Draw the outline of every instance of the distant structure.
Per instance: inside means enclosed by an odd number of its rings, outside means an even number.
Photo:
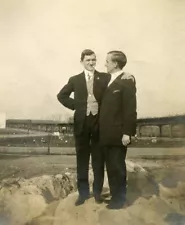
[[[153,137],[174,138],[185,138],[185,115],[178,115],[174,116],[150,118],[141,118],[137,120],[137,137]],[[49,132],[58,132],[64,134],[73,134],[73,121],[72,117],[71,117],[68,122],[55,121],[51,120],[30,120],[12,119],[8,119],[6,122],[6,127],[31,130]]]
[[[6,113],[4,112],[0,112],[0,129],[6,128]]]
[[[48,120],[42,120],[16,119],[7,119],[6,121],[6,125],[8,128],[23,129],[30,131],[32,130],[37,131],[50,132],[59,132],[65,134],[65,133],[72,134],[73,132],[73,123],[65,123],[60,121]]]
[[[158,117],[150,118],[146,118],[138,119],[137,122],[137,133],[138,137],[160,137],[179,138],[185,138],[185,115],[173,115],[175,116]]]

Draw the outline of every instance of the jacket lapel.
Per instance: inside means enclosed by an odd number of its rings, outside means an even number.
[[[99,78],[99,74],[95,69],[94,75],[93,86],[93,90],[94,96],[97,101],[100,99],[98,99],[99,87],[99,82],[100,76]]]
[[[109,86],[110,87],[115,86],[117,84],[121,85],[120,84],[121,78],[123,75],[123,73],[121,74],[114,80],[113,81]]]
[[[94,74],[93,87],[93,92],[95,96],[96,84],[98,76],[98,74],[96,70],[95,70]]]
[[[121,74],[114,80],[113,81],[109,86],[107,86],[105,93],[105,95],[109,93],[112,93],[112,89],[113,91],[116,86],[116,88],[120,86],[121,78],[123,74],[124,73]]]
[[[79,86],[80,84],[81,91],[87,99],[87,87],[86,83],[85,74],[83,71],[82,74],[78,77],[80,77],[79,84],[80,82]]]

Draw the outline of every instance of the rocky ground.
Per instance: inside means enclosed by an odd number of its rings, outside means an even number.
[[[75,207],[74,203],[77,197],[75,179],[75,156],[72,154],[64,154],[48,155],[40,155],[0,154],[0,177],[1,181],[0,190],[0,225],[63,225],[61,224],[70,225],[76,224],[85,225],[120,225],[124,224],[133,225],[161,225],[165,224],[174,225],[181,225],[185,224],[185,159],[185,153],[184,149],[175,149],[167,151],[162,149],[155,152],[145,149],[145,152],[132,150],[128,155],[127,163],[128,177],[128,185],[127,202],[128,206],[124,209],[116,211],[111,211],[106,209],[106,203],[99,205],[95,204],[93,198],[89,199],[83,206]],[[108,183],[106,178],[104,186],[104,194],[108,198]],[[91,182],[93,178],[90,172]]]

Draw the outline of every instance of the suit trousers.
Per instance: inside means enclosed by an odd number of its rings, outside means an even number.
[[[126,164],[125,160],[127,151],[127,147],[123,146],[107,146],[103,148],[104,155],[105,157],[105,161],[107,172],[108,180],[110,189],[110,193],[113,201],[120,201],[124,202],[126,197],[127,174],[126,168]]]
[[[93,116],[95,115],[90,114],[90,115],[86,117],[81,135],[75,136],[76,153],[77,167],[77,185],[78,191],[80,196],[84,197],[88,197],[89,195],[89,181],[88,177],[89,169],[89,163],[90,157],[91,155],[92,167],[94,176],[93,187],[93,194],[96,195],[100,195],[102,191],[104,179],[104,164],[103,153],[100,149],[99,144],[99,137],[97,129],[98,123],[98,115]]]

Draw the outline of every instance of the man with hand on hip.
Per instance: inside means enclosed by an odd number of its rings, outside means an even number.
[[[99,129],[98,125],[99,115],[99,111],[103,95],[108,83],[110,78],[105,73],[101,73],[95,70],[96,62],[96,55],[91,49],[87,49],[82,52],[81,57],[81,62],[84,68],[83,72],[77,75],[70,77],[68,82],[60,91],[57,96],[60,103],[71,110],[75,110],[74,117],[74,133],[76,150],[77,170],[77,185],[79,196],[75,204],[76,205],[81,205],[90,197],[89,188],[88,174],[89,168],[89,160],[91,154],[93,173],[94,173],[93,192],[94,198],[97,203],[101,203],[101,194],[103,186],[104,176],[104,160],[102,156],[102,152],[99,147]],[[70,97],[71,93],[74,93],[74,98]]]

